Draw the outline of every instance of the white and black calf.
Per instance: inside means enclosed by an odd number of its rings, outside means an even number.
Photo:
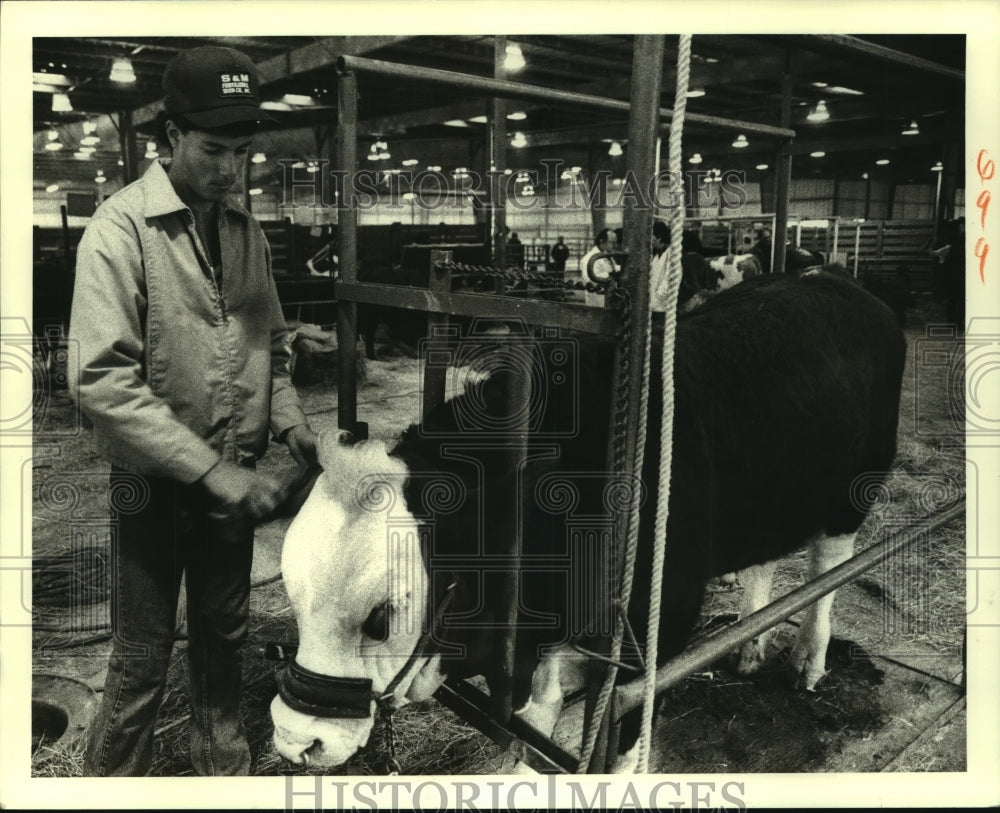
[[[560,693],[548,653],[573,640],[584,643],[610,619],[611,578],[594,563],[614,560],[611,531],[624,486],[607,475],[613,349],[606,341],[559,342],[556,354],[544,338],[535,346],[528,462],[518,471],[496,443],[503,427],[509,369],[503,365],[404,433],[391,452],[378,442],[347,446],[325,436],[320,455],[325,471],[287,534],[281,567],[301,633],[296,662],[307,695],[312,674],[347,679],[349,718],[297,700],[296,680],[285,680],[272,708],[277,750],[294,763],[325,767],[341,764],[369,739],[376,700],[392,685],[394,702],[429,697],[447,676],[485,675],[491,686],[496,675],[493,641],[500,598],[496,569],[503,541],[495,532],[511,515],[523,520],[514,708],[527,705],[537,664],[533,700],[558,705]],[[851,489],[857,478],[884,477],[894,458],[905,341],[890,309],[853,283],[823,274],[800,278],[763,276],[735,286],[677,321],[673,470],[659,633],[659,660],[664,661],[683,650],[699,612],[707,579],[740,569],[758,578],[748,592],[748,610],[767,600],[770,562],[808,544],[814,549],[814,570],[821,571],[847,557],[866,510]],[[629,618],[640,642],[645,638],[659,451],[660,381],[651,382],[640,542]],[[831,597],[809,615],[792,658],[810,686],[823,674]],[[760,640],[743,647],[743,668],[754,669],[763,654]],[[623,747],[635,740],[637,714],[623,721]],[[658,372],[662,337],[654,337],[653,370]],[[638,653],[625,651],[622,658],[636,663]]]

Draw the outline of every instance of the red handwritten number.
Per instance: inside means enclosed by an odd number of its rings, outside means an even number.
[[[985,220],[988,207],[991,201],[991,194],[989,190],[983,190],[977,198],[976,205],[981,211],[981,228],[985,231]]]
[[[983,149],[979,153],[977,157],[977,169],[981,182],[994,179],[995,165],[993,160],[988,157],[989,155],[987,150]]]
[[[974,252],[975,256],[980,259],[979,267],[979,271],[981,282],[985,283],[985,265],[990,247],[984,238],[980,237],[977,241]]]

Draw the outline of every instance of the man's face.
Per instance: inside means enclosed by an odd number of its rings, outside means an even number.
[[[173,148],[173,158],[170,168],[170,176],[185,202],[194,203],[200,201],[214,203],[221,201],[236,183],[243,178],[246,159],[253,136],[227,136],[193,129],[184,134],[177,128],[168,125],[167,131]]]

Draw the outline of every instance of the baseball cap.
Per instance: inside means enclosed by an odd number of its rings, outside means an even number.
[[[167,65],[163,76],[164,108],[167,113],[180,113],[197,127],[214,128],[251,121],[272,121],[271,117],[260,109],[260,79],[253,62],[244,54],[231,48],[207,45],[179,52]]]

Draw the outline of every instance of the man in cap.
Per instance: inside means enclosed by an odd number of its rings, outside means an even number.
[[[240,717],[241,661],[239,650],[247,636],[254,523],[274,510],[281,496],[276,480],[255,472],[255,461],[267,451],[268,433],[286,443],[299,465],[315,464],[315,440],[289,378],[287,334],[270,268],[269,248],[258,222],[228,193],[242,180],[250,142],[265,114],[260,110],[259,74],[244,53],[208,45],[179,53],[166,67],[161,125],[174,157],[167,163],[154,162],[140,179],[103,202],[79,244],[70,336],[80,350],[70,383],[75,399],[92,422],[98,447],[111,464],[109,495],[113,533],[112,601],[113,645],[101,707],[92,725],[84,763],[85,775],[146,775],[152,767],[154,721],[166,686],[182,572],[186,580],[191,703],[190,738],[192,766],[198,775],[250,773],[250,753]]]

